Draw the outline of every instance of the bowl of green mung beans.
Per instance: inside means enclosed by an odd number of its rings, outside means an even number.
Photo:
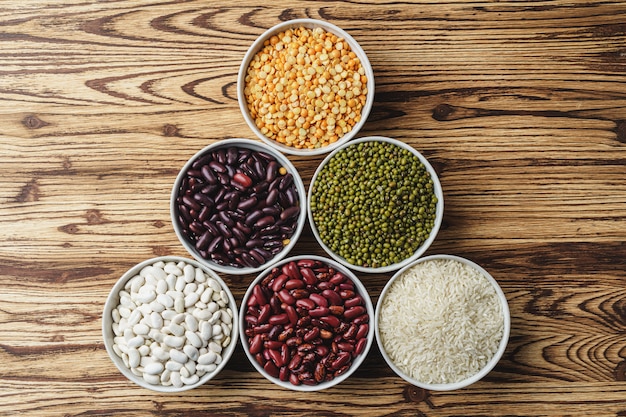
[[[312,231],[320,246],[335,260],[350,268],[361,272],[382,273],[400,269],[423,255],[435,239],[443,219],[443,193],[437,174],[426,158],[411,146],[392,138],[373,136],[355,139],[331,152],[322,162],[314,173],[308,192],[308,216]]]

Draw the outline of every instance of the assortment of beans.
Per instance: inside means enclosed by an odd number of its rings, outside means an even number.
[[[273,268],[260,282],[253,286],[242,313],[244,317],[245,327],[242,339],[246,342],[250,353],[269,375],[295,385],[315,385],[334,379],[348,370],[355,358],[365,351],[369,330],[369,316],[363,296],[359,294],[352,280],[342,272],[319,260],[301,259],[289,261]]]
[[[245,79],[244,94],[251,117],[264,135],[282,144],[299,149],[313,149],[323,147],[335,142],[351,130],[361,120],[361,113],[367,98],[367,77],[359,59],[351,49],[347,41],[321,28],[311,29],[300,27],[281,32],[267,40],[261,50],[256,53],[249,65]]]
[[[144,379],[148,384],[181,387],[197,383],[202,376],[216,370],[222,359],[222,350],[230,345],[233,328],[233,312],[230,307],[228,295],[217,280],[205,274],[202,269],[183,262],[166,262],[159,261],[142,269],[139,274],[130,279],[119,293],[119,304],[112,311],[113,349],[133,374]]]
[[[362,141],[340,150],[322,167],[312,185],[310,207],[313,221],[321,240],[334,252],[353,265],[375,268],[397,263],[411,256],[429,236],[435,222],[437,203],[433,181],[427,169],[417,156],[408,150],[389,142],[381,141]]]
[[[271,154],[237,146],[230,146],[216,149],[198,157],[191,165],[181,183],[176,200],[177,218],[182,228],[182,232],[200,256],[218,264],[240,268],[247,267],[256,268],[270,260],[288,244],[297,227],[297,221],[300,213],[299,196],[292,173],[288,172]]]

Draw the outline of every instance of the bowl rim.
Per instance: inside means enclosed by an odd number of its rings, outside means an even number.
[[[443,221],[444,209],[444,199],[443,190],[438,175],[428,160],[421,153],[411,146],[399,140],[383,136],[366,136],[349,141],[331,152],[319,165],[312,176],[308,190],[307,199],[307,215],[310,227],[315,238],[318,243],[330,257],[347,267],[360,272],[369,273],[386,273],[398,270],[418,259],[426,252],[434,241],[439,231]],[[391,143],[409,151],[416,156],[425,167],[431,176],[433,183],[435,194],[438,199],[435,217],[435,223],[428,237],[417,249],[411,256],[397,263],[382,267],[371,268],[351,264],[344,258],[333,251],[322,241],[313,218],[311,207],[311,201],[315,182],[323,167],[339,152],[351,146],[364,142],[377,142],[375,141]]]
[[[334,378],[330,381],[326,381],[316,385],[294,385],[287,381],[282,381],[269,375],[260,365],[249,351],[249,346],[244,333],[246,328],[245,315],[245,310],[247,307],[247,301],[252,293],[253,287],[259,283],[267,274],[271,273],[272,267],[257,276],[249,285],[243,297],[240,305],[239,324],[239,331],[242,332],[241,343],[246,356],[250,362],[258,372],[268,380],[281,387],[296,391],[307,392],[319,391],[330,388],[339,384],[344,381],[356,371],[366,358],[375,339],[375,332],[371,330],[375,311],[373,303],[365,286],[351,270],[343,265],[331,259],[316,255],[297,255],[282,260],[279,265],[273,265],[275,267],[284,265],[292,261],[296,261],[304,259],[319,260],[329,265],[346,274],[353,282],[357,288],[359,293],[364,299],[367,312],[370,318],[370,327],[368,332],[366,345],[362,353],[354,359],[349,369],[343,374]]]
[[[128,269],[117,280],[110,290],[102,310],[101,323],[103,342],[109,357],[118,370],[130,381],[142,387],[153,391],[165,393],[177,393],[193,389],[205,384],[217,376],[226,366],[236,349],[239,335],[238,318],[238,310],[236,301],[227,283],[214,271],[193,259],[177,256],[166,255],[155,257],[141,261]],[[153,385],[148,383],[140,377],[132,373],[129,368],[124,365],[123,361],[113,350],[112,344],[113,340],[112,319],[111,312],[119,304],[119,293],[130,279],[139,274],[142,269],[161,261],[166,262],[183,262],[202,269],[204,273],[208,275],[219,283],[228,297],[233,316],[233,324],[230,336],[231,340],[228,346],[223,349],[221,362],[213,372],[203,375],[197,383],[177,388],[173,386]]]
[[[495,278],[481,266],[470,260],[461,256],[445,254],[435,254],[420,258],[396,272],[389,280],[384,287],[379,296],[375,312],[374,323],[377,345],[381,354],[388,365],[397,375],[410,384],[429,390],[436,391],[450,391],[464,388],[480,380],[493,370],[502,357],[508,344],[511,328],[511,321],[510,312],[506,296]],[[408,375],[396,366],[389,356],[384,348],[379,328],[379,322],[380,312],[384,300],[387,293],[394,283],[396,279],[404,274],[404,272],[418,264],[435,260],[441,260],[443,259],[452,260],[460,262],[472,267],[478,271],[488,280],[495,290],[502,309],[503,319],[503,333],[499,343],[498,348],[494,354],[483,368],[473,375],[463,380],[452,383],[442,383],[438,384],[426,383],[415,379]]]
[[[287,157],[273,148],[259,141],[245,138],[229,138],[217,141],[204,147],[191,156],[179,171],[173,185],[170,197],[170,215],[174,231],[179,241],[190,255],[196,260],[208,268],[221,273],[235,275],[243,275],[257,273],[271,266],[285,257],[297,243],[306,223],[306,190],[302,179],[297,169]],[[208,259],[203,258],[187,240],[183,234],[177,218],[178,211],[176,201],[178,194],[179,188],[187,172],[195,160],[206,153],[219,148],[224,148],[231,146],[237,146],[269,153],[292,174],[298,192],[300,211],[297,220],[297,224],[288,244],[270,260],[256,268],[248,267],[237,268],[225,265],[221,265]]]
[[[246,123],[256,136],[265,143],[280,152],[288,154],[304,156],[311,155],[321,155],[329,152],[354,138],[365,124],[373,106],[375,92],[374,71],[365,51],[353,37],[335,24],[323,20],[308,18],[299,18],[284,21],[275,25],[259,35],[246,52],[241,62],[237,77],[237,97],[240,110]],[[264,41],[276,33],[297,26],[303,26],[310,29],[320,27],[345,39],[359,59],[368,79],[367,84],[368,92],[365,104],[361,111],[361,118],[348,133],[344,135],[335,142],[323,147],[312,149],[299,149],[281,144],[263,134],[258,128],[248,112],[244,95],[245,78],[250,61],[263,45]]]

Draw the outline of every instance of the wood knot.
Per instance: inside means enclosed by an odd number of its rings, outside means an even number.
[[[163,127],[162,132],[163,130],[163,135],[167,137],[174,137],[179,136],[179,130],[177,126],[170,124],[165,124]]]
[[[451,116],[455,112],[455,108],[448,104],[443,103],[436,106],[432,114],[433,119],[440,121],[445,121],[450,120]]]
[[[616,381],[626,381],[626,361],[621,361],[616,367],[614,371],[614,376]]]
[[[26,128],[31,129],[38,129],[49,125],[50,124],[46,122],[34,115],[27,115],[22,121],[22,123]]]
[[[626,121],[622,120],[618,121],[615,129],[616,134],[616,138],[619,142],[623,143],[626,143]]]
[[[39,185],[36,179],[33,179],[22,187],[18,195],[16,196],[15,201],[21,203],[38,201],[40,197]]]
[[[427,399],[430,395],[428,391],[422,388],[411,385],[408,385],[404,390],[404,396],[407,401],[418,403],[423,401]]]
[[[86,211],[85,215],[86,221],[87,219],[87,224],[91,225],[102,224],[107,223],[107,220],[103,217],[101,212],[99,210],[95,209],[90,209]]]

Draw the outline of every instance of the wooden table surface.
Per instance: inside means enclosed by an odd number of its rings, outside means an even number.
[[[172,1],[4,0],[0,2],[0,374],[0,415],[5,416],[141,416],[288,415],[500,416],[626,416],[626,3],[607,1],[520,1],[378,2],[294,1],[250,2]],[[427,254],[444,253],[467,257],[490,271],[503,288],[510,304],[512,327],[508,348],[499,364],[484,380],[456,392],[430,392],[411,386],[393,374],[374,345],[360,370],[339,386],[319,393],[299,393],[279,388],[256,373],[239,346],[225,370],[210,383],[180,395],[158,394],[126,381],[107,356],[101,336],[101,311],[114,282],[135,263],[160,255],[188,256],[173,231],[169,211],[170,190],[180,167],[200,148],[228,137],[254,137],[241,116],[235,94],[237,67],[250,44],[266,29],[282,21],[302,17],[319,18],[340,25],[362,45],[374,67],[376,86],[374,108],[359,136],[382,135],[405,141],[427,156],[440,176],[445,198],[445,223]],[[359,274],[375,302],[390,274]],[[290,156],[307,185],[322,156],[311,158]],[[324,255],[307,228],[292,253]],[[252,276],[224,276],[239,303]]]

